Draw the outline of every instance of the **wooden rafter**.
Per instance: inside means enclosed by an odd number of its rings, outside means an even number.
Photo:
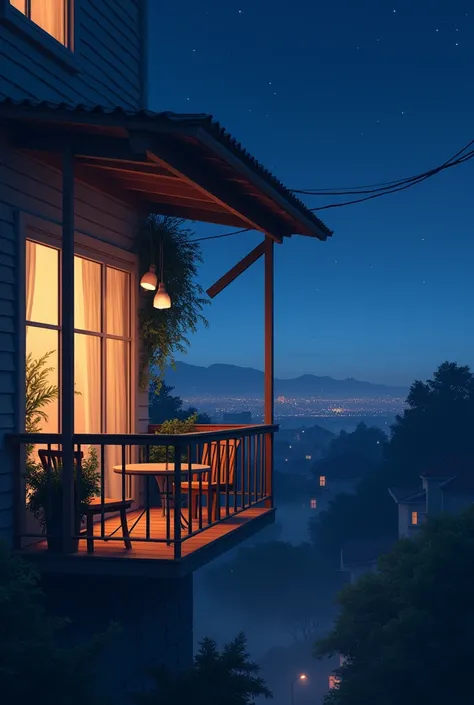
[[[241,197],[236,196],[222,181],[215,178],[201,165],[197,166],[189,155],[184,156],[178,146],[170,144],[157,138],[154,143],[152,150],[147,152],[149,159],[166,168],[185,182],[191,185],[216,203],[225,210],[237,217],[251,228],[264,232],[275,241],[281,243],[284,237],[292,233],[288,231],[282,231],[281,226],[276,224],[270,215],[265,215],[253,205],[244,201]]]
[[[262,242],[235,265],[215,283],[207,289],[207,293],[210,298],[213,298],[223,290],[245,271],[265,253],[265,242]]]

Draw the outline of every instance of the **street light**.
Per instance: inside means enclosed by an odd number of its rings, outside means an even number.
[[[307,676],[305,673],[301,673],[292,681],[291,686],[291,705],[294,705],[294,689],[295,683],[300,682],[304,682],[307,680]]]

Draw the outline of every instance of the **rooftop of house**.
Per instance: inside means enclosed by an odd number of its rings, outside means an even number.
[[[299,198],[257,160],[211,116],[206,114],[178,114],[171,112],[136,111],[98,106],[59,104],[29,100],[16,101],[7,98],[0,102],[0,119],[7,122],[15,147],[41,154],[49,153],[49,162],[54,166],[62,166],[54,155],[60,153],[64,145],[75,153],[82,169],[95,179],[112,179],[114,185],[134,194],[142,202],[159,204],[159,212],[185,218],[264,231],[279,241],[293,234],[306,235],[324,240],[333,233]]]

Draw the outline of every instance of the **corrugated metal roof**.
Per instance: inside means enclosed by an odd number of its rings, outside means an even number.
[[[0,101],[0,107],[12,107],[26,112],[37,111],[54,115],[64,114],[73,116],[78,118],[82,116],[108,118],[109,124],[116,125],[120,123],[126,127],[128,121],[141,122],[145,125],[165,128],[171,124],[180,125],[184,128],[201,128],[236,156],[278,193],[283,197],[307,219],[313,223],[326,237],[331,236],[332,232],[300,199],[243,147],[241,143],[236,139],[217,121],[210,114],[180,114],[168,111],[158,112],[147,110],[134,111],[120,107],[109,108],[101,105],[95,105],[56,103],[26,99],[17,102],[9,97]]]

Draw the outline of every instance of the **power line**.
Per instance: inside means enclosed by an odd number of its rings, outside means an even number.
[[[344,202],[325,205],[309,209],[313,212],[337,208],[364,202],[402,191],[410,188],[430,178],[441,171],[468,161],[474,157],[474,149],[462,158],[449,164],[444,165],[413,180],[408,183],[403,183],[399,186],[390,190],[379,191],[365,197]],[[358,192],[359,194],[364,192]],[[350,195],[346,193],[345,195]]]
[[[474,156],[474,150],[465,153],[474,143],[473,139],[445,162],[439,166],[417,175],[397,180],[364,186],[327,189],[292,189],[292,193],[314,196],[340,196],[357,195],[365,197],[339,203],[329,204],[309,209],[313,212],[344,207],[368,201],[377,198],[406,190],[449,168],[459,165],[471,160]],[[193,243],[224,238],[251,231],[251,227],[225,233],[196,239],[189,241]]]
[[[474,144],[474,140],[472,140],[440,166],[434,168],[417,175],[388,182],[382,182],[377,184],[355,187],[347,187],[320,189],[303,189],[293,190],[294,193],[308,195],[354,195],[389,190],[394,187],[410,182],[415,182],[422,178],[427,174],[431,175],[437,173],[455,162],[465,152]]]

